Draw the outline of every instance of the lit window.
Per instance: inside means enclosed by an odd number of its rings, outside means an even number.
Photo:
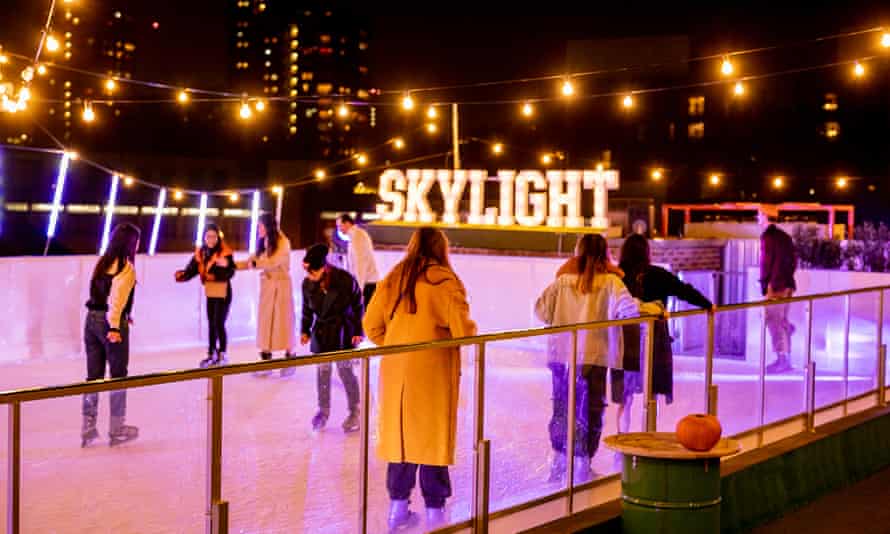
[[[693,139],[700,139],[704,137],[704,122],[698,122],[694,123],[690,123],[688,126],[688,138]]]
[[[299,44],[300,43],[296,40],[292,40],[290,44],[291,49],[295,50],[296,49],[298,48]]]
[[[289,116],[289,120],[292,124],[293,123],[297,122],[297,116],[296,114],[292,114]]]
[[[840,127],[838,122],[834,121],[830,121],[825,123],[824,134],[826,138],[833,139],[839,136],[840,131]]]
[[[273,81],[277,81],[278,79],[278,75],[276,74],[272,74],[271,76],[271,80]]]
[[[291,109],[294,110],[297,108],[297,104],[296,102],[292,102],[290,105]]]
[[[291,65],[290,69],[292,73],[296,73],[298,70],[298,66],[296,65]]]
[[[271,49],[265,49],[265,55],[271,55]]]
[[[364,51],[368,49],[368,44],[364,42],[360,42],[359,45],[359,49]]]
[[[297,78],[294,77],[290,79],[290,86],[292,87],[296,87],[298,83],[298,82]]]
[[[320,95],[327,95],[331,93],[333,89],[332,83],[319,83],[317,86],[317,93]]]
[[[704,114],[705,104],[705,96],[695,96],[693,97],[689,97],[688,100],[689,105],[688,112],[689,116],[700,116]]]
[[[314,72],[303,72],[301,75],[301,79],[305,81],[306,80],[313,80],[314,76]]]
[[[837,95],[833,93],[827,93],[825,96],[825,101],[823,105],[823,109],[827,111],[836,111],[838,108]]]
[[[289,129],[290,134],[293,135],[297,133],[297,129],[295,126],[291,126]]]
[[[275,87],[272,87],[272,93],[277,93],[279,89],[277,86],[273,86]]]
[[[293,38],[297,37],[299,33],[299,30],[297,26],[293,25],[290,28],[290,36]]]
[[[292,97],[296,97],[298,95],[298,91],[296,89],[292,89],[290,92],[290,96]]]
[[[295,62],[297,61],[299,56],[298,53],[294,52],[292,54],[291,52],[290,60],[291,62]]]
[[[331,41],[331,36],[327,34],[323,34],[319,36],[319,41],[322,43],[330,43]]]

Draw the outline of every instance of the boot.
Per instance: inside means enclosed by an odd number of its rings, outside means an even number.
[[[446,524],[446,519],[445,508],[436,508],[426,507],[426,526],[427,530],[432,531]]]
[[[551,462],[550,474],[548,482],[553,483],[560,483],[565,479],[567,466],[566,461],[566,454],[563,452],[555,452]]]
[[[217,351],[215,361],[213,365],[217,366],[226,365],[228,364],[227,356],[225,352],[219,351]]]
[[[296,371],[296,367],[287,367],[289,368],[284,368],[280,370],[280,377],[285,378],[294,375]],[[286,353],[285,356],[286,359],[294,359],[298,356],[290,353]]]
[[[360,427],[360,414],[358,408],[356,408],[351,410],[349,415],[344,421],[342,425],[343,431],[347,433],[358,431]]]
[[[390,530],[394,531],[410,527],[416,524],[418,518],[409,508],[410,500],[392,500],[388,520]]]
[[[209,353],[206,358],[202,360],[199,364],[199,367],[203,369],[211,366],[215,364],[216,359],[215,355],[213,353]]]
[[[777,374],[787,372],[792,369],[788,356],[784,354],[778,354],[776,361],[771,364],[767,366],[766,371],[769,374]]]
[[[312,420],[312,427],[314,431],[319,431],[325,426],[329,416],[329,411],[323,410],[319,410]]]
[[[110,441],[109,443],[112,447],[123,443],[137,439],[139,434],[138,427],[125,424],[125,417],[121,416],[112,416],[111,421],[109,435]]]
[[[82,442],[82,448],[86,447],[99,437],[99,434],[96,428],[96,424],[97,416],[84,415],[83,417],[81,434]]]
[[[575,484],[582,484],[590,481],[593,477],[591,466],[591,458],[588,456],[575,456],[573,464],[574,464],[574,480]]]
[[[257,371],[253,373],[253,376],[258,377],[265,377],[270,375],[272,371]],[[262,361],[266,361],[272,359],[272,354],[269,352],[260,352],[260,356]]]

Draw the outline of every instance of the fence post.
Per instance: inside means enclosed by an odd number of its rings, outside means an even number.
[[[567,411],[566,452],[567,484],[568,494],[566,506],[566,516],[571,516],[574,508],[573,504],[574,496],[574,463],[576,424],[577,374],[577,367],[578,347],[577,338],[578,334],[577,330],[571,330],[571,344],[572,342],[571,359],[569,363],[568,375],[568,398]]]
[[[712,404],[712,391],[713,379],[715,328],[715,319],[716,315],[713,310],[708,310],[707,315],[707,334],[706,349],[705,372],[705,400],[706,412],[712,415],[716,415],[716,405]]]
[[[490,463],[490,440],[483,440],[477,445],[478,469],[477,475],[476,498],[474,504],[475,513],[474,530],[475,534],[487,534],[488,530],[489,503]]]
[[[848,405],[847,401],[849,394],[849,346],[851,318],[851,295],[847,294],[844,301],[844,322],[843,355],[843,414],[846,416],[848,412]]]
[[[649,319],[646,323],[645,350],[643,364],[644,379],[645,425],[645,431],[654,433],[657,429],[657,402],[653,393],[653,363],[654,335],[655,319]]]
[[[879,351],[878,374],[878,378],[879,382],[878,387],[878,406],[887,406],[886,395],[886,358],[887,344],[882,344]]]
[[[812,347],[814,311],[813,298],[807,300],[807,316],[806,361],[807,377],[806,388],[806,426],[807,430],[811,432],[815,430],[815,413],[816,369],[816,365],[813,360]]]
[[[8,404],[8,448],[7,453],[8,457],[7,472],[8,477],[7,486],[7,534],[20,534],[20,516],[21,506],[20,502],[21,462],[21,407],[19,401]]]
[[[489,492],[487,483],[488,477],[490,447],[484,440],[485,371],[485,342],[476,345],[475,364],[475,373],[474,396],[475,400],[474,421],[474,437],[473,441],[475,450],[474,461],[474,480],[473,490],[474,494],[473,503],[473,531],[478,534],[487,534]]]
[[[359,516],[359,533],[367,534],[368,506],[368,497],[369,429],[369,407],[370,391],[369,387],[370,357],[361,358],[360,379],[360,406],[361,428],[360,457]]]
[[[760,430],[758,433],[758,446],[762,446],[764,437],[762,428],[765,424],[766,400],[766,337],[767,333],[766,326],[766,305],[761,310],[760,356],[759,363],[759,402],[760,406],[759,413],[759,422],[758,427]]]
[[[222,400],[223,380],[222,376],[214,376],[208,379],[208,412],[207,420],[208,424],[207,439],[207,495],[208,503],[206,523],[206,533],[211,534],[224,534],[228,532],[228,506],[221,498],[222,417]]]

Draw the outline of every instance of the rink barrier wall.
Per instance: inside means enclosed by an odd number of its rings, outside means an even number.
[[[576,511],[607,503],[621,490],[615,475],[583,484],[574,484],[573,462],[567,462],[567,489],[494,513],[489,513],[489,441],[485,439],[485,346],[490,342],[571,333],[572,355],[569,367],[569,403],[574,399],[577,373],[577,331],[599,328],[646,324],[651,333],[657,316],[642,317],[485,334],[472,337],[406,345],[379,347],[350,351],[342,351],[295,359],[279,359],[211,368],[175,371],[51,387],[35,388],[0,393],[0,403],[8,406],[9,442],[7,464],[8,493],[6,519],[8,534],[19,534],[21,505],[21,405],[26,402],[197,380],[207,380],[208,394],[206,533],[226,532],[228,504],[221,493],[223,380],[228,376],[352,360],[361,360],[361,408],[366,415],[369,407],[369,358],[426,350],[470,346],[475,348],[474,414],[475,482],[471,519],[439,531],[456,532],[469,528],[474,532],[516,531],[519,525],[555,519],[538,514],[543,507],[558,517],[571,517]],[[692,310],[675,313],[676,318],[707,315],[708,321],[704,401],[709,413],[717,414],[718,387],[713,384],[714,328],[716,314],[781,304],[806,303],[808,317],[807,328],[806,404],[802,411],[776,425],[762,425],[739,434],[745,448],[761,448],[767,441],[767,433],[779,427],[789,435],[814,433],[818,414],[830,412],[842,421],[849,416],[849,407],[863,408],[860,397],[869,397],[879,406],[886,406],[886,347],[883,342],[884,296],[890,286],[879,286],[778,300],[736,304],[713,310]],[[877,303],[878,315],[875,345],[877,355],[875,388],[858,397],[844,396],[841,402],[817,409],[815,402],[816,377],[812,351],[813,305],[815,301],[872,293]],[[650,337],[644,344],[643,377],[645,431],[656,431],[657,408],[652,389],[652,341]],[[572,457],[575,427],[575,410],[568,410],[567,433],[567,456]],[[367,485],[364,481],[358,532],[367,533]],[[366,417],[362,432],[362,471],[367,475],[368,426]],[[765,374],[765,361],[761,359],[760,373],[761,395]],[[780,434],[770,434],[778,440]]]

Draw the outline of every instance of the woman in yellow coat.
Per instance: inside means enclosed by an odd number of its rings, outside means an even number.
[[[408,500],[415,485],[419,465],[421,487],[427,510],[427,528],[443,522],[445,501],[451,494],[448,466],[454,464],[460,373],[460,348],[448,348],[385,356],[380,365],[379,392],[379,457],[388,463],[387,486],[391,499],[389,522],[393,529],[413,523],[417,518],[408,508]],[[413,233],[404,259],[384,278],[369,304],[363,322],[364,330],[369,339],[378,345],[409,344],[476,335],[476,325],[470,318],[465,288],[449,264],[447,238],[439,229],[421,228]]]

